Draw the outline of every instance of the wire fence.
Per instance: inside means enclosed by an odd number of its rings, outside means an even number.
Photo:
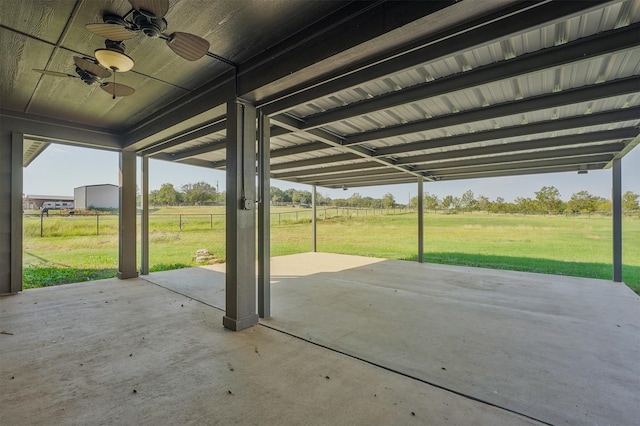
[[[59,211],[48,214],[24,214],[23,234],[28,237],[60,237],[114,235],[118,234],[119,215],[114,213],[63,213]],[[224,213],[154,213],[149,216],[149,232],[183,232],[213,230],[224,230],[226,223]],[[417,209],[404,207],[386,208],[331,207],[316,208],[316,220],[322,221],[339,217],[350,218],[369,218],[412,213],[416,213]],[[547,216],[575,218],[610,217],[612,212],[559,213],[554,214],[535,212],[465,212],[442,209],[425,210],[425,214],[442,215],[460,214],[477,216],[482,215],[501,216]],[[313,211],[310,207],[289,211],[277,211],[271,213],[271,225],[285,225],[312,222]],[[626,218],[640,218],[640,211],[623,212]],[[141,221],[141,215],[138,215],[138,225]]]
[[[118,231],[119,215],[114,213],[75,213],[55,211],[49,211],[49,214],[24,214],[24,236],[35,237],[45,237],[107,235],[117,235]],[[225,213],[181,213],[177,214],[165,213],[154,213],[149,216],[149,231],[178,232],[186,231],[219,230],[225,227]],[[411,209],[396,208],[382,209],[370,209],[350,207],[328,207],[317,209],[316,220],[324,220],[336,217],[370,217],[410,212]],[[310,207],[291,211],[277,212],[271,212],[271,225],[277,225],[293,224],[312,221],[313,211]],[[141,216],[137,217],[139,224]]]

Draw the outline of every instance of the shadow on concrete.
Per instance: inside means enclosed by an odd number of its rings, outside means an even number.
[[[528,272],[589,278],[606,279],[612,279],[612,264],[606,263],[560,261],[556,260],[525,257],[499,256],[450,252],[437,252],[424,254],[424,261],[429,263],[486,268],[504,270]],[[640,266],[623,265],[623,280],[636,292],[640,291]],[[419,257],[415,255],[406,260],[417,261]]]

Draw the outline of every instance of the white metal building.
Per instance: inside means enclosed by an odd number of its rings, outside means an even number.
[[[99,185],[88,185],[74,188],[74,196],[75,208],[80,209],[103,208],[112,209],[110,208],[117,209],[119,206],[119,187],[112,184],[101,184]]]

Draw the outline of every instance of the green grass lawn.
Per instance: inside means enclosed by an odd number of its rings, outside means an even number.
[[[428,213],[425,217],[425,261],[429,262],[598,278],[611,279],[611,217],[519,216],[476,214],[443,215]],[[25,288],[102,278],[114,276],[117,268],[117,216],[93,217],[45,217],[43,224],[44,238],[40,237],[40,218],[25,217],[24,240],[24,276]],[[417,213],[385,214],[350,210],[349,216],[337,216],[335,208],[325,211],[320,209],[318,227],[318,251],[413,261],[417,261]],[[224,208],[192,208],[185,209],[170,208],[155,211],[150,218],[150,264],[153,271],[196,265],[194,258],[196,249],[207,248],[220,262],[225,260]],[[311,249],[310,209],[273,209],[271,235],[273,256],[305,252]],[[640,293],[640,218],[626,218],[623,223],[623,279],[635,292]]]

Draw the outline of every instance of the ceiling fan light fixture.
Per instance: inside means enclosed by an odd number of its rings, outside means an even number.
[[[114,50],[104,48],[106,49],[97,49],[94,53],[96,60],[103,66],[116,72],[125,72],[130,70],[134,67],[134,62],[132,58],[125,54]]]

